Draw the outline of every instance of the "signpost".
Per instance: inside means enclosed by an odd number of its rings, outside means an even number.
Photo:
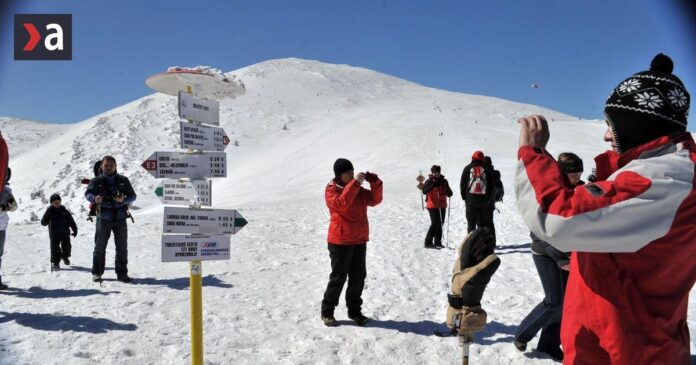
[[[168,205],[186,205],[211,206],[212,200],[212,182],[209,180],[181,180],[167,179],[161,181],[157,188],[155,189],[155,193],[163,204]]]
[[[227,177],[227,172],[226,153],[222,152],[207,152],[197,153],[175,152],[154,152],[142,165],[145,169],[156,178],[169,178],[173,179],[186,178],[198,179],[210,177]]]
[[[180,234],[220,234],[231,235],[235,234],[245,226],[247,222],[236,210],[170,207],[165,207],[164,212],[163,233],[167,234],[171,233]]]
[[[179,90],[178,95],[179,117],[191,121],[219,126],[219,101],[201,98],[197,98],[188,93]]]
[[[186,122],[180,122],[180,142],[182,148],[194,150],[222,151],[226,148],[230,141],[228,137],[222,128],[195,124]]]
[[[162,235],[162,262],[173,262],[199,260],[228,260],[230,257],[230,236],[225,235],[203,236]]]
[[[248,223],[236,210],[206,209],[200,207],[212,205],[212,191],[211,182],[203,179],[211,177],[227,177],[226,153],[222,152],[229,143],[229,139],[219,124],[219,101],[194,97],[191,85],[196,85],[199,95],[234,97],[245,94],[245,87],[239,80],[233,82],[193,70],[176,70],[151,76],[145,83],[158,92],[178,96],[178,115],[188,121],[180,123],[180,147],[198,152],[155,152],[141,165],[156,178],[165,178],[154,191],[164,205],[189,205],[189,207],[173,207],[165,206],[162,242],[162,262],[189,261],[190,280],[191,340],[191,361],[193,365],[203,365],[202,274],[202,260],[226,260],[230,258],[230,236],[237,232]]]

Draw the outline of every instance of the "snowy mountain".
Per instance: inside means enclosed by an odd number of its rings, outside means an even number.
[[[431,337],[433,330],[442,330],[454,250],[423,251],[422,244],[429,222],[421,208],[415,178],[419,171],[438,163],[454,187],[475,149],[485,151],[502,173],[507,195],[496,218],[502,264],[483,299],[492,324],[478,337],[471,354],[477,364],[552,363],[535,353],[521,354],[510,343],[516,325],[543,295],[529,252],[529,235],[515,208],[512,180],[516,158],[518,129],[516,118],[538,112],[551,119],[551,153],[574,151],[582,157],[589,173],[593,156],[609,148],[601,139],[606,126],[599,121],[586,121],[544,108],[489,97],[449,92],[426,87],[366,69],[295,59],[265,61],[230,73],[245,82],[247,94],[221,103],[221,124],[235,144],[228,147],[228,178],[213,180],[214,207],[239,208],[250,223],[234,237],[231,261],[204,263],[205,352],[207,364],[311,363],[456,364],[460,355],[456,340]],[[175,97],[155,93],[73,125],[54,125],[0,118],[0,130],[10,145],[13,190],[21,202],[19,211],[12,215],[1,273],[13,290],[0,296],[0,364],[38,363],[103,364],[137,363],[142,364],[183,363],[188,361],[188,320],[187,265],[160,263],[161,206],[153,191],[158,182],[139,166],[154,151],[178,151],[179,131]],[[351,158],[357,170],[377,172],[385,183],[385,203],[370,211],[371,239],[368,250],[368,274],[364,310],[376,320],[365,329],[347,325],[327,330],[319,320],[319,304],[330,269],[325,242],[329,216],[323,201],[324,187],[332,176],[332,163],[337,157]],[[107,281],[102,288],[89,280],[94,225],[84,221],[81,177],[90,177],[92,163],[107,153],[117,158],[120,172],[129,177],[139,195],[134,212],[136,223],[129,226],[130,269],[136,285]],[[43,214],[48,196],[56,191],[65,197],[64,202],[77,216],[81,234],[73,242],[73,268],[48,276],[48,233],[29,217]],[[462,239],[466,229],[462,201],[452,198],[449,240],[452,246]],[[343,321],[343,306],[335,313]],[[114,257],[110,243],[107,261]],[[692,305],[689,325],[694,328]]]

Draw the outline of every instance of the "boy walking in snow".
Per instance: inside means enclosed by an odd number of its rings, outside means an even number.
[[[4,252],[4,246],[6,238],[6,231],[9,221],[9,217],[8,212],[13,212],[17,210],[17,203],[14,197],[7,181],[5,181],[5,185],[0,196],[0,267],[2,263],[2,256]],[[0,290],[9,288],[4,283],[3,285],[1,275],[0,277]],[[11,171],[8,167],[6,175],[6,180],[9,180],[10,172]]]
[[[51,271],[56,271],[60,269],[60,265],[61,258],[65,265],[70,265],[69,257],[71,256],[70,230],[72,229],[72,236],[76,238],[77,232],[77,227],[72,215],[61,203],[61,198],[57,193],[50,196],[50,206],[48,207],[41,220],[42,226],[48,226],[50,242],[51,260]]]
[[[334,310],[338,303],[344,284],[347,278],[346,302],[348,309],[348,316],[359,325],[364,325],[370,320],[361,311],[362,301],[361,297],[366,276],[366,244],[369,239],[369,226],[366,208],[375,206],[382,202],[382,182],[377,175],[369,172],[359,173],[355,177],[352,163],[346,159],[338,159],[334,164],[334,171],[335,177],[330,181],[325,190],[325,200],[330,213],[330,221],[328,239],[328,246],[331,262],[331,272],[321,307],[321,318],[326,326],[337,326],[338,322],[334,319]],[[370,191],[361,186],[365,180],[370,184]]]

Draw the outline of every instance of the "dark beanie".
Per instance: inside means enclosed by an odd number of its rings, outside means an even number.
[[[612,91],[605,105],[605,115],[615,138],[619,153],[623,153],[633,148],[663,136],[686,131],[688,112],[690,104],[690,96],[681,80],[676,76],[672,74],[673,62],[669,57],[663,54],[658,54],[651,63],[650,70],[637,73],[623,81]]]
[[[582,172],[584,171],[582,158],[573,153],[565,152],[567,153],[561,153],[558,158],[557,162],[562,172],[566,174]]]
[[[342,158],[340,158],[335,161],[333,168],[335,176],[335,177],[339,177],[344,173],[354,169],[353,165],[352,164],[349,160]]]
[[[60,201],[61,199],[61,197],[57,194],[52,194],[49,200],[51,204],[52,202],[57,200]]]
[[[434,173],[440,173],[441,171],[441,167],[437,165],[433,165],[431,168],[431,172]]]

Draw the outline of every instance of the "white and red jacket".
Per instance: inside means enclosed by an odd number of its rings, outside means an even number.
[[[596,157],[598,182],[571,189],[567,187],[567,181],[554,160],[546,151],[526,146],[519,149],[516,177],[517,204],[524,221],[537,236],[563,251],[573,251],[570,276],[565,297],[561,336],[566,364],[689,364],[690,341],[686,319],[689,293],[696,279],[696,146],[690,134],[684,133],[677,136],[660,138],[621,154],[607,152]]]

